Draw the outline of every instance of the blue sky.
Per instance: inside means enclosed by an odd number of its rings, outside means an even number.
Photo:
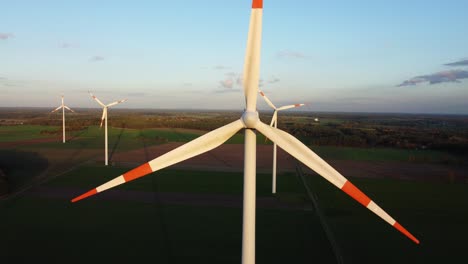
[[[221,109],[244,109],[243,89],[236,83],[242,71],[251,4],[251,0],[147,1],[0,1],[0,106],[40,106],[53,108],[60,103],[60,94],[65,94],[66,103],[71,107],[98,107],[86,92],[90,90],[105,103],[128,97],[128,102],[117,106],[123,108]],[[355,1],[265,0],[261,62],[261,88],[276,105],[307,102],[306,111],[324,111],[440,113],[468,114],[468,36],[466,28],[468,24],[468,1]],[[267,105],[259,98],[258,109],[267,109]]]

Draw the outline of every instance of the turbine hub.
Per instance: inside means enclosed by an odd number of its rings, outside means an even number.
[[[245,127],[248,128],[255,128],[256,126],[256,124],[259,120],[259,116],[258,112],[245,111],[242,116],[241,119],[244,124]]]

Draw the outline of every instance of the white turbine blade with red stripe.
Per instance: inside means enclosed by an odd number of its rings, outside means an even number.
[[[64,107],[68,110],[72,112],[76,112],[75,111],[71,109],[67,106],[64,105]]]
[[[52,113],[62,108],[62,106],[60,106],[55,109],[50,112]]]
[[[101,120],[100,127],[102,127],[104,120],[107,114],[107,107],[104,107],[103,110],[103,114]]]
[[[302,104],[298,104],[283,106],[278,108],[278,111],[289,109],[299,107],[306,105],[304,104],[300,103]]]
[[[124,102],[128,100],[126,99],[122,99],[124,100],[118,100],[120,101],[113,102],[107,105],[107,107],[113,106]]]
[[[103,103],[95,96],[90,92],[89,93],[94,100],[103,107],[105,107],[105,104]]]
[[[263,92],[264,91],[259,90],[259,92],[263,98],[267,103],[270,107],[276,110],[276,107]]]
[[[175,149],[138,167],[113,179],[104,184],[73,199],[72,202],[75,202],[95,194],[106,190],[116,186],[144,176],[151,173],[201,154],[217,147],[229,139],[237,132],[245,126],[241,120],[238,120],[210,132]]]
[[[252,5],[246,51],[243,76],[243,84],[246,101],[246,108],[248,112],[256,112],[256,103],[259,81],[260,54],[262,26],[262,9],[263,5],[262,0],[253,0]]]
[[[343,176],[306,146],[294,137],[287,133],[279,129],[270,127],[262,122],[258,122],[255,128],[291,155],[313,170],[357,201],[380,217],[416,243],[419,244],[419,240],[417,239],[411,234],[375,203],[366,195],[350,182]]]

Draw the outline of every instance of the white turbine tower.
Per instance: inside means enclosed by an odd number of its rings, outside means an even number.
[[[103,103],[95,96],[90,92],[89,93],[94,100],[99,104],[100,104],[103,109],[103,114],[101,120],[100,126],[101,128],[104,120],[105,122],[105,164],[107,167],[108,163],[108,134],[107,121],[108,107],[110,107],[126,101],[127,99],[120,100],[106,105]]]
[[[283,149],[370,210],[415,242],[420,243],[417,239],[354,185],[306,146],[289,134],[281,130],[262,123],[259,118],[256,106],[259,78],[260,53],[262,22],[262,0],[253,0],[252,5],[244,68],[243,81],[246,104],[246,108],[240,119],[205,134],[165,154],[139,166],[73,199],[72,203],[119,185],[136,179],[206,152],[221,145],[241,129],[245,130],[243,207],[242,259],[243,264],[255,264],[255,246],[256,182],[256,139],[255,130],[263,134]]]
[[[69,106],[64,105],[64,97],[62,94],[61,99],[61,105],[52,111],[50,112],[52,113],[60,109],[62,109],[62,118],[63,136],[63,143],[67,142],[66,141],[65,130],[65,109],[70,110],[68,111],[74,112],[73,110],[68,107]]]
[[[259,91],[261,95],[270,107],[274,109],[274,113],[271,121],[270,126],[273,127],[277,128],[277,116],[279,111],[303,106],[306,105],[302,103],[298,104],[288,105],[277,108],[261,90],[259,90]],[[272,193],[275,194],[276,192],[276,183],[277,153],[277,145],[274,141],[273,144],[273,162],[272,183]]]

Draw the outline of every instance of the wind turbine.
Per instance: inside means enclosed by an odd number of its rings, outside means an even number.
[[[108,134],[107,121],[108,107],[110,107],[126,101],[127,99],[116,101],[106,105],[103,103],[95,96],[90,92],[88,91],[92,98],[99,104],[100,104],[103,109],[103,114],[101,120],[100,126],[101,128],[104,120],[105,122],[105,164],[107,167],[108,163]]]
[[[62,109],[62,118],[63,136],[63,143],[67,142],[66,141],[65,130],[65,109],[70,110],[68,111],[74,112],[73,110],[68,107],[69,106],[64,105],[64,97],[62,94],[61,99],[61,105],[52,111],[50,112],[52,113],[60,109]]]
[[[277,113],[280,111],[293,108],[304,106],[305,104],[302,103],[298,104],[288,105],[277,108],[261,90],[259,90],[260,95],[261,95],[270,107],[274,109],[274,113],[271,121],[270,126],[273,127],[277,128]],[[277,164],[276,166],[277,158],[277,146],[276,142],[273,142],[273,162],[272,183],[272,193],[275,194],[276,192],[276,170]]]
[[[219,146],[229,139],[241,129],[245,129],[244,166],[243,211],[242,251],[242,264],[255,264],[255,229],[256,203],[256,140],[255,129],[263,134],[294,157],[380,217],[416,243],[419,241],[360,190],[311,150],[298,140],[286,132],[261,122],[256,108],[259,79],[260,54],[262,21],[262,14],[263,0],[253,0],[246,51],[243,79],[244,93],[246,101],[246,108],[240,119],[205,134],[173,150],[135,168],[71,200],[75,202],[119,185],[136,179],[206,152]]]

